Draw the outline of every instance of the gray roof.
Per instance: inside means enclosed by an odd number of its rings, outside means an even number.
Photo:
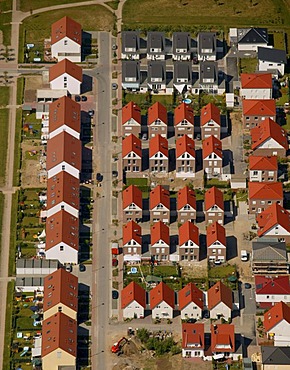
[[[122,81],[125,82],[125,78],[128,77],[136,78],[136,81],[140,81],[140,62],[136,61],[122,61]]]
[[[258,47],[258,59],[261,60],[269,62],[278,63],[282,63],[286,64],[287,62],[286,52],[285,50],[281,50],[270,48],[262,47]]]
[[[278,242],[277,239],[270,240],[265,238],[259,238],[262,240],[252,242],[253,257],[253,261],[287,261],[287,257],[286,246],[285,242]]]
[[[16,268],[53,268],[57,269],[59,267],[59,263],[57,260],[53,260],[35,259],[17,259],[16,266]]]
[[[192,75],[191,62],[174,62],[174,83],[180,83],[176,80],[179,79],[188,79],[188,83],[190,83],[191,85],[192,79]]]
[[[139,32],[135,31],[123,31],[122,34],[122,52],[125,53],[126,53],[125,48],[136,48],[137,52],[139,52],[140,46],[140,37]]]
[[[213,51],[211,52],[207,52],[204,54],[215,54],[216,52],[216,34],[212,32],[200,32],[198,35],[198,50],[199,54],[202,54],[202,49],[208,49]]]
[[[17,276],[16,281],[16,287],[23,287],[30,286],[34,287],[43,286],[44,284],[44,278],[36,277],[32,277],[18,278]]]
[[[186,52],[180,53],[182,52],[178,52],[178,54],[188,54],[189,51],[190,53],[191,43],[191,38],[189,33],[185,32],[174,32],[173,35],[173,54],[176,54],[176,49],[186,49]]]
[[[204,84],[205,83],[209,83],[211,84],[213,82],[204,82],[205,79],[213,79],[217,84],[218,80],[218,67],[217,62],[214,62],[207,61],[203,62],[200,62],[199,73],[200,73],[199,77],[200,79],[200,83]]]
[[[265,365],[267,364],[272,365],[289,365],[290,363],[290,347],[280,347],[266,346],[262,346],[261,348],[262,360],[262,364]]]
[[[164,32],[148,32],[147,35],[147,52],[151,54],[164,54],[165,52],[165,36]],[[153,52],[149,50],[152,48],[157,49],[161,49],[161,52]]]
[[[238,29],[238,43],[245,44],[253,44],[268,43],[268,33],[266,28],[249,28],[245,29]]]
[[[148,82],[151,83],[151,79],[154,78],[162,78],[162,82],[166,81],[166,65],[165,61],[149,61],[148,64]]]

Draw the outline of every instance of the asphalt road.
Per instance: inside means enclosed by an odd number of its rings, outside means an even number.
[[[96,199],[94,204],[93,229],[93,261],[92,284],[92,340],[91,357],[93,369],[108,369],[108,358],[109,350],[106,346],[106,335],[111,314],[111,276],[110,253],[110,242],[109,238],[111,219],[111,154],[110,149],[111,139],[110,124],[111,116],[111,71],[109,67],[111,62],[111,42],[109,33],[101,32],[99,38],[99,54],[100,56],[99,65],[95,72],[97,79],[97,89],[96,93],[97,105],[95,121],[96,125],[94,135],[95,160],[96,170],[104,175],[103,181],[102,196]]]

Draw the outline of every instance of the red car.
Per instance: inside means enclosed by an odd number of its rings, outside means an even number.
[[[118,266],[118,260],[114,258],[113,260],[112,258],[112,266],[114,267]]]

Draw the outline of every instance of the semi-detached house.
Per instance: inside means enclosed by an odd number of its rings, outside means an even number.
[[[258,156],[250,155],[249,158],[249,181],[254,182],[266,182],[277,181],[278,173],[278,164],[276,156]]]
[[[194,319],[198,319],[202,318],[202,311],[204,307],[204,295],[202,291],[196,287],[195,283],[190,282],[182,289],[178,293],[178,297],[179,309],[181,313],[181,319],[184,320],[192,318]]]
[[[121,307],[123,311],[123,319],[129,318],[131,319],[136,318],[141,319],[139,318],[144,318],[144,313],[146,306],[146,293],[144,289],[139,285],[135,282],[132,282],[124,288],[121,292]]]
[[[151,237],[150,254],[153,261],[165,262],[169,261],[170,249],[170,240],[169,227],[165,224],[160,221],[155,223],[151,226],[150,234],[151,232]]]
[[[50,88],[53,90],[57,90],[64,89],[68,90],[70,94],[81,94],[81,86],[83,78],[82,68],[67,59],[63,59],[63,60],[54,65],[49,68],[49,76]]]
[[[185,187],[179,190],[177,196],[177,206],[178,222],[182,224],[183,223],[187,221],[195,222],[196,218],[196,198],[194,190],[189,188],[190,187],[186,186]]]
[[[243,121],[244,129],[252,129],[256,127],[261,123],[268,118],[275,120],[276,118],[276,104],[274,99],[266,99],[262,100],[258,99],[242,99],[242,105]]]
[[[122,108],[122,124],[123,136],[128,136],[132,134],[139,138],[141,131],[141,110],[139,106],[137,104],[132,101],[129,102],[129,103]]]
[[[150,291],[150,308],[152,311],[152,318],[155,319],[157,318],[162,319],[162,318],[169,319],[173,319],[173,313],[175,306],[175,294],[173,290],[167,286],[164,282],[160,282],[157,286]]]
[[[160,185],[159,185],[150,191],[150,218],[151,222],[156,222],[161,221],[165,223],[170,223],[170,198],[169,191]]]
[[[184,135],[176,140],[176,177],[191,178],[195,177],[195,144],[194,140],[186,135]]]
[[[222,317],[227,320],[231,318],[231,314],[233,307],[232,292],[230,288],[229,288],[220,281],[213,286],[208,290],[207,295],[207,305],[210,312],[210,319],[217,319]]]
[[[130,173],[130,172],[137,173],[142,171],[142,147],[141,140],[131,133],[130,135],[125,137],[122,143],[122,151],[123,169],[125,172]]]
[[[272,77],[271,73],[243,73],[240,75],[241,87],[240,96],[244,99],[258,99],[262,100],[267,99],[272,99]]]
[[[137,222],[131,221],[124,225],[123,228],[123,247],[122,245],[123,251],[124,261],[132,262],[137,261],[139,262],[141,260],[142,248],[142,239],[141,226],[136,223]]]
[[[123,222],[126,223],[132,220],[136,222],[138,222],[142,220],[142,211],[143,207],[142,200],[142,193],[140,189],[136,186],[131,184],[128,188],[124,189],[122,194],[123,198]]]

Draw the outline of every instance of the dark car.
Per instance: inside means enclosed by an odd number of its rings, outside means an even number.
[[[82,264],[79,264],[79,271],[82,272],[86,271],[86,266]]]
[[[208,311],[205,311],[203,315],[203,316],[205,319],[209,319],[210,317],[210,315]]]
[[[119,295],[118,291],[114,290],[112,292],[112,299],[118,299]]]
[[[87,96],[82,96],[81,99],[83,102],[87,101]]]
[[[251,289],[251,284],[249,283],[244,283],[245,290],[246,289]]]
[[[78,102],[82,101],[81,100],[81,97],[78,95],[75,96],[75,101]]]
[[[97,173],[96,175],[96,179],[98,182],[102,182],[103,178],[102,174],[101,173]]]
[[[112,171],[112,177],[116,178],[117,176],[118,178],[118,171]]]
[[[117,49],[117,45],[116,44],[112,44],[112,50],[116,50]]]
[[[118,86],[116,83],[112,83],[112,88],[113,90],[117,90]]]
[[[88,113],[91,117],[94,116],[94,110],[89,110]]]

